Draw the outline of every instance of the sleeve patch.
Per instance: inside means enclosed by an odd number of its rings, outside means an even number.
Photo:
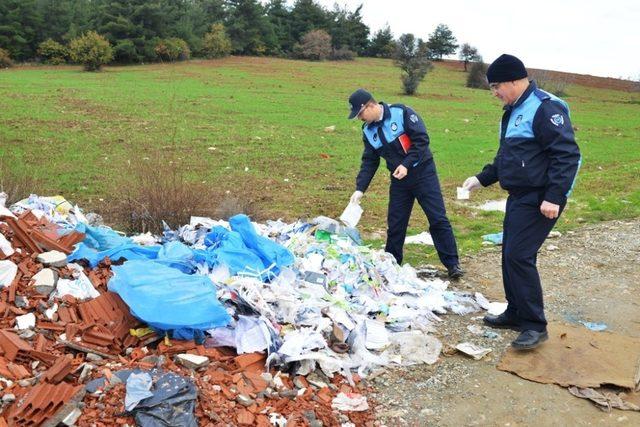
[[[550,119],[551,123],[557,127],[560,127],[564,125],[564,118],[562,114],[553,114]]]

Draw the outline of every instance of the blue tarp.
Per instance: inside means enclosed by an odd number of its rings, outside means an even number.
[[[248,217],[242,214],[232,217],[229,221],[232,231],[220,226],[213,227],[205,237],[206,249],[193,249],[177,241],[171,241],[161,246],[142,246],[132,243],[131,239],[121,237],[111,229],[91,227],[84,225],[79,230],[87,233],[87,238],[76,246],[75,251],[67,257],[69,261],[86,259],[91,267],[95,267],[107,256],[113,261],[124,260],[152,260],[178,269],[186,273],[193,272],[197,264],[207,264],[210,268],[220,264],[227,265],[232,275],[241,274],[253,275],[263,280],[268,280],[278,275],[282,268],[294,265],[294,255],[280,244],[257,234]]]
[[[85,234],[84,244],[90,248],[100,251],[106,251],[128,244],[133,243],[131,239],[120,235],[110,228],[108,227],[94,227],[84,223],[78,223],[74,230]]]
[[[114,276],[108,281],[108,290],[118,293],[130,309],[132,314],[159,332],[170,331],[174,338],[188,340],[201,337],[205,330],[228,325],[231,318],[216,297],[216,288],[207,276],[186,274],[177,269],[149,260],[130,260],[119,266],[112,266]]]
[[[89,246],[84,242],[80,242],[76,247],[73,253],[67,257],[68,261],[73,261],[83,259],[87,260],[92,268],[97,266],[104,258],[108,257],[113,261],[117,261],[121,259],[132,260],[152,260],[179,269],[187,274],[194,271],[197,260],[193,250],[187,246],[179,242],[169,242],[162,246],[143,246],[132,243],[127,243],[111,249],[102,251],[97,251]]]
[[[211,254],[210,260],[212,265],[220,263],[227,265],[232,275],[240,273],[259,275],[262,280],[267,280],[279,274],[281,268],[293,265],[294,257],[290,251],[281,245],[257,234],[247,215],[240,214],[230,218],[229,222],[232,232],[221,226],[213,227],[210,233],[205,236],[205,243],[208,247],[207,251]]]

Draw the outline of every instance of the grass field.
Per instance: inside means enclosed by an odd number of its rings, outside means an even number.
[[[131,185],[132,171],[147,158],[162,154],[165,159],[179,160],[193,182],[204,182],[222,196],[226,193],[253,200],[259,219],[282,217],[286,219],[323,215],[338,217],[353,190],[362,148],[359,123],[347,121],[347,96],[357,87],[367,87],[379,100],[407,103],[420,113],[427,125],[449,213],[463,253],[475,250],[481,246],[481,235],[501,230],[502,214],[473,210],[468,205],[505,196],[497,186],[474,193],[471,204],[455,201],[455,187],[493,158],[497,145],[497,126],[502,107],[487,91],[464,88],[465,73],[438,63],[414,97],[401,96],[398,71],[389,60],[359,59],[353,62],[314,63],[276,59],[235,57],[217,61],[193,61],[186,63],[105,68],[101,73],[84,73],[77,67],[21,67],[0,71],[0,151],[6,167],[23,170],[41,179],[40,193],[61,194],[87,208],[99,211],[118,197],[123,186]],[[558,227],[561,231],[583,222],[640,216],[640,94],[570,85],[566,92],[584,162],[572,200]],[[385,228],[388,175],[383,165],[363,201],[365,212],[361,225],[371,243],[380,244]],[[408,247],[407,262],[416,263],[435,261],[433,248]],[[409,229],[413,234],[426,229],[426,219],[417,205]],[[325,127],[335,125],[335,132],[324,132]],[[219,200],[210,200],[212,209]]]

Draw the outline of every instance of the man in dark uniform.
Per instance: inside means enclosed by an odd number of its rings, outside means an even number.
[[[511,344],[515,349],[530,349],[536,347],[548,338],[541,285],[536,265],[537,253],[563,210],[576,178],[581,161],[580,151],[575,141],[568,105],[562,100],[551,94],[537,88],[535,82],[529,80],[523,63],[517,57],[503,54],[488,67],[487,78],[492,92],[505,105],[500,130],[500,146],[492,164],[486,165],[481,173],[466,180],[462,186],[470,190],[498,182],[509,193],[503,227],[502,264],[503,284],[508,305],[505,312],[497,316],[486,315],[484,321],[490,326],[517,330],[522,332]]]
[[[377,103],[369,92],[359,89],[350,96],[349,100],[351,111],[348,119],[358,118],[363,121],[363,133],[364,151],[362,157],[361,167],[356,179],[356,190],[351,197],[351,202],[358,203],[367,189],[379,166],[381,156],[385,159],[389,170],[392,174],[389,192],[387,241],[385,250],[393,255],[400,264],[403,258],[403,247],[410,215],[416,198],[426,215],[430,225],[429,230],[440,259],[447,269],[449,277],[457,279],[463,275],[459,263],[456,243],[451,226],[447,217],[433,158],[429,148],[429,139],[424,123],[418,114],[409,107],[399,104],[388,105],[384,103]]]

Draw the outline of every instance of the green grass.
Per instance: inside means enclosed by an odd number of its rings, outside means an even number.
[[[159,153],[178,159],[189,169],[189,178],[255,201],[261,217],[292,219],[320,215],[339,216],[353,189],[362,148],[359,123],[347,121],[347,96],[357,87],[368,87],[380,101],[407,103],[420,113],[427,125],[449,213],[463,254],[480,248],[481,235],[501,230],[502,214],[481,212],[455,200],[455,187],[494,158],[501,107],[486,91],[464,88],[465,74],[438,64],[413,98],[401,95],[398,71],[389,60],[359,59],[353,62],[314,63],[264,58],[230,58],[218,61],[193,61],[188,63],[107,68],[101,73],[86,73],[75,67],[16,68],[0,71],[0,155],[14,159],[10,167],[24,168],[43,180],[42,193],[58,193],[89,208],[100,210],[100,198],[113,201],[135,165]],[[578,223],[640,216],[640,94],[568,85],[568,99],[584,162],[572,200],[557,227],[561,230],[575,227]],[[385,234],[388,175],[383,165],[363,201],[365,212],[361,225],[364,232]],[[407,246],[407,261],[412,263],[435,262],[434,248]],[[473,204],[504,196],[497,186],[473,194]],[[410,233],[422,232],[428,224],[417,204],[410,225]],[[326,133],[324,128],[335,124],[336,132]],[[369,241],[377,246],[383,241],[373,238]]]

